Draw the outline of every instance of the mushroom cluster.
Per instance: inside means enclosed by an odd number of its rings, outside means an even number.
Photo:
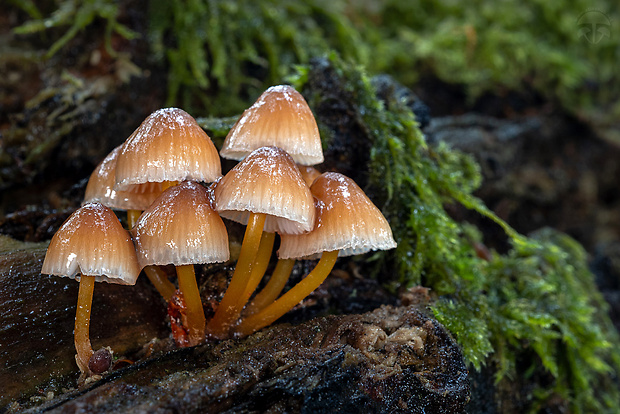
[[[41,273],[72,277],[80,281],[75,333],[76,360],[84,377],[93,374],[88,364],[93,355],[88,332],[94,280],[133,285],[142,269],[166,301],[175,297],[184,301],[187,311],[185,322],[190,346],[200,344],[208,338],[224,339],[234,335],[248,335],[277,320],[318,287],[330,273],[338,256],[360,254],[371,250],[390,249],[396,246],[388,223],[379,210],[351,179],[335,172],[321,173],[312,166],[323,162],[323,156],[317,124],[304,98],[293,87],[282,85],[269,88],[242,115],[230,131],[219,154],[209,137],[189,114],[178,108],[161,109],[150,115],[121,146],[114,149],[94,170],[87,185],[84,203],[62,226],[50,243]],[[246,229],[238,260],[228,287],[212,318],[206,322],[193,265],[229,261],[228,234],[222,217],[245,225]],[[296,259],[320,257],[318,265],[302,280],[281,296]],[[279,259],[265,287],[254,295],[268,267],[277,233],[280,238]],[[221,174],[220,156],[239,161],[225,176]],[[178,289],[159,266],[171,264],[176,268]],[[124,229],[112,210],[127,210],[128,231]],[[208,189],[200,183],[213,183]]]

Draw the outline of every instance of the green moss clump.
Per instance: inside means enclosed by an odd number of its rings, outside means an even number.
[[[412,85],[422,73],[431,73],[448,83],[464,85],[471,100],[486,92],[497,93],[507,90],[532,90],[549,100],[558,102],[570,111],[600,127],[606,137],[619,142],[618,119],[620,112],[620,81],[617,76],[618,45],[617,26],[620,19],[619,9],[609,3],[578,0],[570,3],[558,2],[508,0],[500,2],[481,0],[466,3],[423,0],[407,2],[389,0],[358,12],[357,22],[364,40],[373,46],[375,53],[370,68],[375,72],[389,71],[406,84]],[[595,22],[611,24],[594,27],[586,24]],[[381,20],[381,25],[372,24]]]
[[[168,105],[178,104],[189,110],[199,104],[212,115],[228,115],[239,112],[258,93],[284,76],[291,64],[307,63],[310,58],[333,49],[345,57],[365,65],[374,73],[388,72],[407,85],[413,85],[422,74],[433,74],[448,83],[464,85],[471,100],[487,92],[499,94],[506,90],[531,90],[549,100],[557,102],[592,123],[607,138],[619,142],[620,84],[616,75],[618,40],[614,30],[620,18],[618,10],[586,0],[573,1],[569,7],[562,2],[506,0],[500,3],[482,0],[467,3],[451,2],[437,3],[433,0],[365,2],[314,0],[299,3],[292,0],[251,1],[171,0],[149,2],[148,40],[155,59],[168,64]],[[111,0],[61,0],[57,11],[44,19],[32,1],[18,2],[11,0],[35,19],[16,29],[16,33],[32,33],[54,27],[70,27],[48,50],[49,57],[96,19],[105,20],[106,48],[113,54],[109,38],[113,32],[131,39],[136,34],[117,21],[119,10],[118,2]],[[597,27],[597,32],[588,34],[582,23],[595,18],[609,21],[610,27]],[[588,11],[597,15],[584,16]]]
[[[27,34],[41,32],[49,28],[69,26],[68,30],[57,40],[52,44],[46,54],[48,58],[55,54],[80,32],[89,26],[96,19],[105,19],[105,46],[108,53],[112,56],[117,56],[111,42],[112,34],[116,33],[128,39],[136,38],[137,34],[125,26],[119,23],[117,19],[119,12],[118,2],[111,0],[69,0],[61,2],[58,9],[48,17],[44,17],[33,1],[9,1],[25,11],[34,19],[15,29],[16,34]]]
[[[170,65],[168,89],[169,104],[181,101],[186,108],[193,106],[198,97],[209,114],[218,115],[238,112],[247,105],[246,100],[250,97],[254,97],[284,76],[292,63],[307,62],[311,56],[334,48],[347,57],[357,60],[363,59],[357,32],[343,19],[337,3],[317,0],[306,2],[297,2],[292,0],[264,1],[241,0],[233,2],[172,0],[164,2],[151,2],[150,13],[150,35],[151,45],[156,57],[166,57]]]
[[[360,144],[369,139],[372,148],[368,165],[369,175],[364,187],[389,220],[398,244],[396,251],[375,254],[370,260],[381,270],[381,276],[396,274],[399,282],[409,285],[421,284],[430,288],[440,296],[432,308],[436,317],[455,334],[468,361],[478,370],[483,364],[493,365],[497,373],[497,382],[510,381],[517,377],[517,361],[528,361],[531,365],[525,375],[543,371],[553,379],[551,387],[536,392],[529,397],[541,404],[553,394],[562,396],[575,412],[614,412],[620,393],[610,374],[620,371],[620,352],[610,345],[620,340],[606,313],[607,308],[586,265],[586,256],[582,248],[567,236],[546,230],[528,238],[518,234],[489,210],[482,201],[471,195],[481,181],[479,169],[472,157],[441,144],[429,147],[409,107],[397,100],[380,101],[364,71],[331,55],[328,62],[302,68],[293,82],[308,97],[310,105],[316,110],[328,99],[334,99],[333,85],[352,102],[353,118],[360,122]],[[446,206],[456,203],[481,214],[504,228],[514,247],[505,255],[493,254],[489,261],[477,256],[474,244],[480,242],[480,233],[470,225],[454,221],[446,211]],[[317,115],[326,148],[336,139],[337,131],[322,125],[320,109]],[[330,91],[320,89],[323,81],[330,85]]]

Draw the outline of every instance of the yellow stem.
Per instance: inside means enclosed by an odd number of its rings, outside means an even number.
[[[141,210],[137,210],[131,209],[127,211],[127,217],[128,227],[130,231],[133,227],[134,227],[138,220],[141,214]]]
[[[314,269],[302,280],[278,299],[261,311],[245,319],[238,327],[237,332],[245,336],[250,334],[272,323],[286,313],[307,296],[311,293],[324,281],[331,271],[335,263],[338,256],[338,251],[323,252],[321,259]]]
[[[243,295],[239,297],[236,305],[241,311],[262,279],[268,266],[270,260],[276,233],[263,232],[258,250],[256,256],[256,258],[252,266],[251,274],[248,281],[245,289]]]
[[[179,290],[182,292],[186,306],[186,314],[189,334],[188,332],[190,346],[198,345],[204,341],[205,335],[205,318],[199,291],[197,284],[193,265],[182,265],[176,267],[179,285]]]
[[[248,306],[246,315],[249,316],[254,314],[260,311],[268,305],[276,300],[289,278],[291,272],[295,263],[295,259],[279,259],[273,273],[265,287],[258,293],[254,299]]]
[[[162,184],[162,192],[171,187],[178,185],[178,181],[163,181]]]
[[[157,290],[162,296],[168,303],[176,290],[176,286],[170,281],[164,271],[160,268],[154,265],[145,266],[144,270],[145,274]]]
[[[89,371],[88,364],[93,352],[89,336],[90,317],[95,279],[93,276],[89,276],[81,275],[79,289],[75,325],[74,340],[77,353],[76,357],[76,361],[81,372],[86,373]]]
[[[238,261],[230,283],[224,296],[218,307],[214,316],[207,325],[207,332],[212,336],[219,339],[226,338],[229,332],[231,324],[237,320],[241,310],[237,303],[239,297],[243,295],[252,270],[252,264],[255,259],[259,246],[266,216],[260,213],[251,213],[248,222]]]

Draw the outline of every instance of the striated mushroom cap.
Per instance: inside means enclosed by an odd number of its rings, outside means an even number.
[[[115,174],[118,155],[120,154],[121,146],[118,146],[113,150],[100,162],[91,175],[86,187],[84,200],[83,204],[94,202],[98,202],[111,208],[123,210],[144,210],[155,200],[162,190],[162,185],[158,182],[152,182],[127,186],[127,191],[117,191],[114,189],[115,185]]]
[[[313,114],[303,96],[292,87],[287,85],[279,85],[268,88],[251,107],[244,111],[240,118],[229,132],[222,147],[220,153],[223,158],[238,160],[242,159],[254,150],[264,146],[275,146],[283,149],[290,154],[297,163],[305,165],[315,165],[324,161],[319,131]]]
[[[79,280],[79,274],[94,276],[97,281],[129,285],[135,284],[140,271],[133,242],[128,231],[124,229],[111,209],[99,203],[88,203],[78,209],[66,220],[53,237],[50,243],[42,266],[41,273],[69,277]]]
[[[254,151],[227,173],[214,188],[216,210],[224,217],[247,225],[250,212],[267,214],[263,231],[295,234],[309,231],[314,224],[315,212],[312,196],[308,187],[290,155],[280,148],[272,147],[263,147]]]
[[[150,207],[143,212],[133,230],[137,248],[140,266],[173,264],[178,265],[223,262],[229,260],[229,248],[227,230],[220,216],[213,210],[207,189],[198,183],[187,181],[176,186],[170,187],[161,194]]]
[[[346,256],[360,254],[373,250],[387,250],[397,247],[389,224],[381,212],[353,180],[341,174],[330,172],[317,177],[311,187],[312,193],[315,197],[317,216],[313,230],[309,233],[298,235],[282,235],[278,254],[281,259],[298,258],[310,256],[327,251],[340,250],[339,256]]]
[[[130,185],[154,182],[191,180],[196,181],[212,182],[221,176],[221,165],[218,153],[212,141],[191,115],[179,108],[165,108],[157,111],[148,116],[124,143],[121,148],[121,152],[118,157],[116,169],[116,190],[126,190]]]

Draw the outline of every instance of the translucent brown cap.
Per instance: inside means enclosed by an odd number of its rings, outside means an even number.
[[[128,231],[124,229],[111,209],[99,203],[89,203],[76,210],[65,222],[54,235],[49,245],[42,267],[41,273],[75,278],[79,280],[80,274],[94,276],[99,281],[129,285],[135,284],[140,271],[133,242]]]
[[[180,181],[188,180],[208,182],[212,182],[221,176],[221,165],[219,155],[212,141],[191,115],[179,108],[165,108],[157,111],[148,116],[124,143],[121,148],[121,152],[118,157],[116,169],[116,190],[127,190],[129,185],[141,184],[149,182]]]
[[[216,210],[224,217],[247,225],[250,212],[267,214],[264,230],[269,232],[290,233],[295,234],[309,231],[313,227],[315,215],[312,196],[297,167],[290,155],[281,149],[274,147],[264,147],[254,151],[227,173],[216,186],[214,192]]]
[[[313,230],[309,233],[298,235],[282,235],[278,256],[283,259],[311,256],[321,252],[339,250],[339,256],[344,256],[360,254],[373,250],[388,250],[396,247],[390,226],[384,216],[353,180],[341,174],[332,172],[323,174],[315,180],[311,187],[311,191],[315,198],[317,217]]]
[[[91,175],[85,190],[84,204],[94,202],[98,202],[111,208],[123,210],[144,210],[153,202],[162,191],[162,187],[161,183],[149,183],[132,185],[128,186],[126,191],[117,191],[114,189],[115,185],[115,173],[118,156],[122,147],[118,146],[113,150],[100,162]]]
[[[141,266],[173,264],[177,265],[222,262],[229,260],[229,248],[227,230],[220,216],[212,209],[207,189],[198,183],[187,181],[165,190],[151,206],[143,212],[133,230],[138,252],[138,259]]]
[[[255,149],[265,146],[275,146],[283,149],[290,154],[297,163],[304,165],[315,165],[324,161],[319,132],[314,116],[303,96],[292,87],[287,85],[272,86],[264,92],[251,107],[247,109],[229,132],[220,152],[221,156],[228,159],[241,160]]]

